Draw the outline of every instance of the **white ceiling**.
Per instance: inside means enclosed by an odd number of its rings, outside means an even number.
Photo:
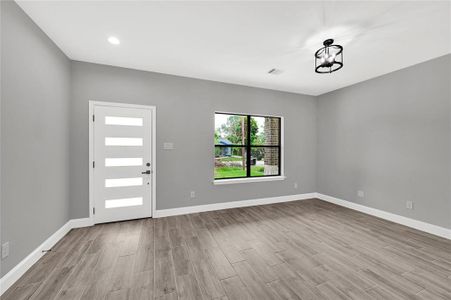
[[[410,2],[382,1],[355,1],[249,2],[129,1],[18,1],[20,5],[26,12],[71,59],[245,85],[315,95],[327,92],[446,54],[451,52],[451,2],[419,1]],[[314,52],[326,38],[334,38],[337,43],[344,46],[344,68],[331,74],[314,74]],[[109,45],[107,38],[112,35],[117,36],[122,43],[118,46]],[[266,72],[273,68],[281,69],[280,74],[271,75]]]

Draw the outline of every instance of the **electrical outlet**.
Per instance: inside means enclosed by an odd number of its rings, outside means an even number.
[[[298,184],[296,181],[294,184],[294,189],[298,189]]]
[[[409,209],[413,209],[413,201],[406,201],[406,208]]]
[[[9,242],[4,242],[6,243],[2,244],[1,251],[1,258],[4,259],[9,256]]]
[[[364,191],[360,190],[357,192],[357,196],[361,198],[364,198],[365,196],[365,195]]]
[[[191,191],[190,194],[190,198],[195,198],[196,197],[195,192],[196,191]]]

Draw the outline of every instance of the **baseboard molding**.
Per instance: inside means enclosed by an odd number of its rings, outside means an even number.
[[[71,229],[78,228],[93,226],[94,225],[94,221],[90,218],[81,218],[79,219],[72,219],[68,222],[70,222],[70,227]]]
[[[20,262],[12,269],[0,279],[0,296],[14,284],[23,274],[41,258],[45,254],[41,251],[50,249],[70,231],[71,229],[76,228],[84,227],[93,225],[91,220],[88,218],[83,219],[74,219],[70,220],[48,238],[26,257]]]
[[[356,203],[330,196],[319,193],[317,193],[316,198],[341,206],[345,207],[368,214],[374,216],[403,225],[447,239],[451,239],[451,229],[449,229],[435,225],[425,222],[413,219],[392,213],[358,204]]]
[[[309,199],[316,198],[361,212],[416,229],[422,231],[445,238],[451,239],[451,229],[444,228],[439,226],[416,220],[370,207],[337,198],[319,193],[308,193],[302,194],[237,201],[203,205],[160,210],[154,211],[154,218],[188,214],[202,212],[226,209],[262,205]],[[0,279],[0,296],[9,288],[35,263],[44,255],[42,250],[46,250],[51,248],[73,228],[85,227],[94,225],[93,220],[89,218],[83,218],[79,219],[74,219],[70,220],[46,240],[18,264]]]
[[[179,215],[189,214],[202,212],[211,211],[234,208],[245,207],[277,203],[293,201],[300,200],[311,199],[316,197],[316,193],[307,193],[305,194],[300,194],[284,196],[264,198],[255,199],[247,200],[226,202],[211,204],[202,205],[160,210],[156,210],[153,217],[156,218]]]

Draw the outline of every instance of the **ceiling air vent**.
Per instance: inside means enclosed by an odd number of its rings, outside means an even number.
[[[277,75],[282,73],[282,70],[275,68],[270,69],[267,73],[273,75]]]

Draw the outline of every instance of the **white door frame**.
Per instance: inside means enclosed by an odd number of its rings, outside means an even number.
[[[93,166],[94,156],[94,125],[93,118],[95,106],[102,106],[117,107],[130,108],[149,109],[151,112],[152,121],[151,119],[151,151],[152,165],[151,188],[151,206],[150,216],[153,218],[156,207],[156,106],[152,106],[132,104],[111,102],[95,101],[89,100],[89,114],[88,118],[89,124],[89,159],[88,163],[89,171],[89,217],[91,224],[95,224],[95,221],[93,211],[95,201],[94,200],[94,170]]]

